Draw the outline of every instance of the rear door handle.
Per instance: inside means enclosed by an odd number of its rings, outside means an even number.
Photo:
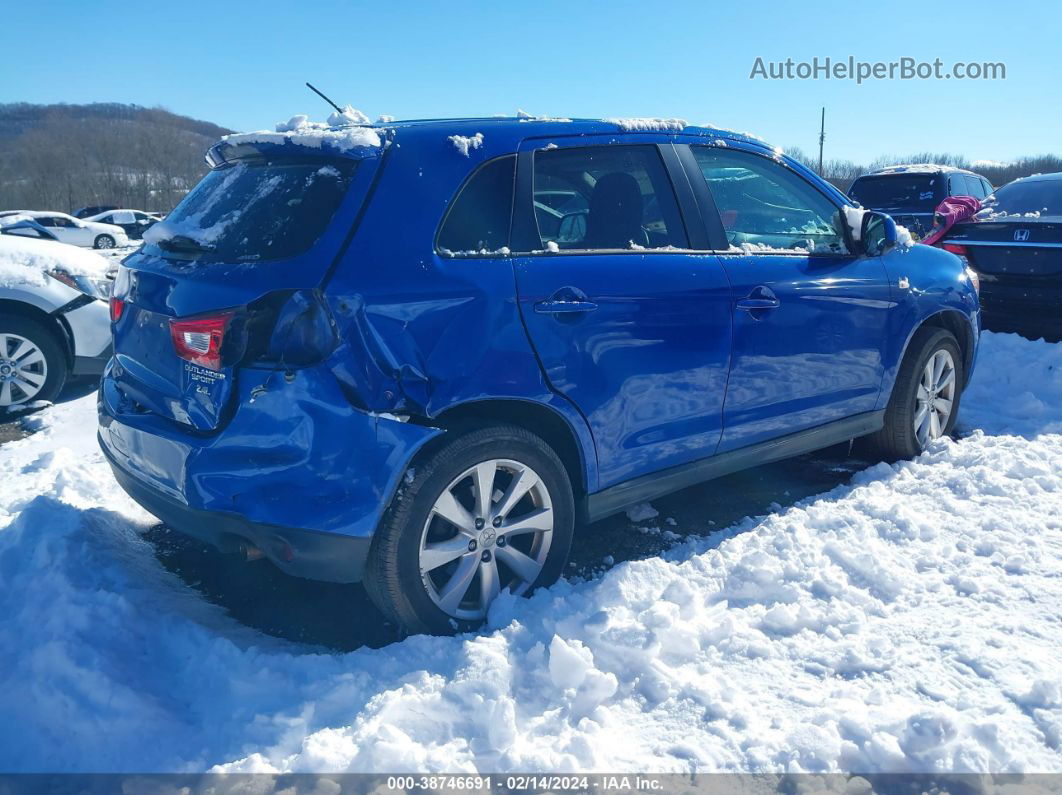
[[[534,310],[539,313],[554,314],[572,314],[589,312],[598,309],[598,304],[589,300],[587,296],[578,289],[570,287],[566,287],[558,290],[546,300],[534,304]]]
[[[772,299],[762,298],[747,298],[740,300],[737,304],[737,308],[747,311],[768,310],[777,308],[781,305],[777,298]]]

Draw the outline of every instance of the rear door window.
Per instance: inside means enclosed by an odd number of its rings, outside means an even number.
[[[480,166],[460,189],[442,223],[437,240],[437,250],[445,256],[498,254],[507,248],[512,212],[516,156],[508,155],[488,162]]]
[[[609,145],[539,150],[534,153],[534,209],[542,250],[554,246],[560,250],[635,250],[670,247],[687,248],[688,244],[674,192],[657,148],[651,145]]]
[[[295,256],[309,249],[324,231],[345,195],[358,161],[336,158],[276,159],[256,158],[240,160],[214,169],[188,194],[164,221],[154,225],[145,235],[145,241],[164,250],[177,251],[201,260],[236,262],[277,259]]]

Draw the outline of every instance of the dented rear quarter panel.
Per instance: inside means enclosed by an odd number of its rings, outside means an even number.
[[[525,400],[549,407],[563,419],[578,440],[582,455],[584,489],[596,489],[597,470],[593,439],[579,411],[548,387],[520,317],[512,259],[504,254],[488,257],[441,257],[433,250],[436,231],[449,203],[468,176],[483,162],[516,151],[518,136],[485,134],[483,145],[463,155],[439,128],[400,128],[383,162],[384,175],[350,246],[325,285],[325,293],[338,324],[341,343],[329,365],[353,401],[368,410],[411,416],[413,422],[429,424],[462,405],[491,400]],[[473,136],[476,131],[465,122],[455,125],[454,134]]]

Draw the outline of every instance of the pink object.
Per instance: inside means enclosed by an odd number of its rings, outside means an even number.
[[[934,245],[941,240],[954,225],[971,217],[981,209],[981,201],[971,196],[955,196],[944,199],[937,207],[934,216],[934,225],[932,231],[920,242],[927,245]]]

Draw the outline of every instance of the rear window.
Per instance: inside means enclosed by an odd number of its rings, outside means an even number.
[[[914,175],[908,174],[861,177],[852,186],[849,192],[851,197],[868,209],[888,209],[899,208],[917,211],[932,212],[937,204],[937,193],[941,185],[942,176],[927,174]]]
[[[459,192],[444,220],[438,236],[437,247],[443,255],[495,254],[507,247],[512,212],[516,157],[505,156],[485,163],[472,175]]]
[[[345,195],[357,165],[357,160],[286,159],[246,159],[214,169],[188,194],[165,220],[152,226],[145,234],[146,241],[168,252],[177,252],[200,259],[232,262],[265,260],[292,257],[309,249],[322,234]]]
[[[1002,187],[984,201],[985,209],[977,216],[982,219],[1009,216],[1029,217],[1034,218],[1044,216],[1062,216],[1062,180],[1029,180],[1014,182]]]

